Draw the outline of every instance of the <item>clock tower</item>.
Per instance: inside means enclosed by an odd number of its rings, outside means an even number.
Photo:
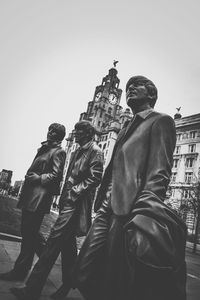
[[[119,87],[120,80],[117,76],[118,72],[116,68],[112,67],[109,71],[107,75],[102,79],[101,85],[96,86],[93,98],[93,100],[88,103],[87,113],[82,113],[79,120],[87,119],[91,121],[96,128],[99,133],[101,133],[108,127],[110,123],[116,119],[118,115],[122,108],[120,105],[120,101],[122,93],[122,91]]]
[[[119,79],[117,76],[117,72],[116,68],[111,68],[109,71],[108,75],[105,76],[102,81],[101,85],[96,87],[93,100],[97,102],[101,99],[107,100],[113,105],[119,104],[122,92],[122,91],[119,87],[120,80]]]

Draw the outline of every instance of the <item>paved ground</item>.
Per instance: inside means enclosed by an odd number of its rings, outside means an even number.
[[[187,300],[199,300],[200,298],[200,245],[197,246],[197,253],[195,254],[192,253],[192,243],[188,243],[187,241],[186,263],[187,261]]]
[[[4,240],[0,240],[0,272],[5,272],[11,269],[19,253],[20,245],[20,243],[11,241]],[[60,259],[59,257],[50,274],[42,293],[41,300],[46,300],[51,298],[47,297],[54,292],[55,292],[58,287],[60,286],[61,282],[61,272]],[[0,279],[0,300],[16,300],[16,299],[10,292],[9,287],[22,285],[22,283],[20,282],[11,282],[1,281]],[[83,300],[83,298],[80,294],[78,290],[71,290],[71,291],[66,299],[67,300]]]
[[[190,248],[191,244],[188,244],[186,257],[187,263],[187,271],[188,275],[187,282],[187,300],[200,300],[200,251],[198,251],[198,254],[193,254]],[[16,242],[5,240],[0,240],[0,272],[8,271],[12,268],[13,264],[16,259],[19,252],[20,244]],[[44,289],[40,300],[46,300],[51,298],[47,297],[57,289],[60,285],[61,281],[61,272],[60,259],[59,257],[56,263],[51,272]],[[16,298],[10,293],[9,288],[12,286],[22,285],[20,282],[6,282],[0,280],[0,300],[16,300]],[[78,290],[72,290],[69,294],[66,300],[83,300]],[[174,298],[170,300],[175,300]]]

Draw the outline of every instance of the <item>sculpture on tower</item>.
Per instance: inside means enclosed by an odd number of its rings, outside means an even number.
[[[113,65],[115,68],[118,62],[119,64],[119,61],[114,60]]]

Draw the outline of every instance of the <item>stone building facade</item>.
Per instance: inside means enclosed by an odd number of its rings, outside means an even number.
[[[194,194],[193,189],[200,181],[200,113],[198,114],[182,117],[179,113],[175,115],[176,135],[177,137],[176,146],[173,157],[173,164],[170,188],[171,189],[169,202],[170,202],[173,208],[180,211],[182,206],[182,213],[189,230],[192,233],[194,229],[195,225],[194,211],[192,207],[193,200]]]

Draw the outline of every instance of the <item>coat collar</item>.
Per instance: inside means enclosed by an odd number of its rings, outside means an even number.
[[[57,142],[56,141],[52,142],[48,141],[44,141],[40,144],[43,146],[45,146],[51,148],[62,146],[61,145],[62,142],[61,141]]]
[[[45,141],[41,143],[41,146],[38,150],[37,155],[39,155],[48,151],[53,148],[61,147],[61,141],[59,142],[53,142]]]
[[[145,119],[155,110],[152,108],[148,108],[150,109],[147,109],[136,114],[137,115],[144,119]]]
[[[94,141],[90,141],[88,142],[82,146],[81,146],[77,149],[85,151],[86,150],[92,146],[93,142]]]
[[[124,131],[123,135],[122,136],[119,140],[121,141],[119,142],[123,142],[128,139],[130,135],[139,125],[142,122],[151,114],[154,112],[153,108],[149,108],[134,115],[133,119],[130,122],[127,127]]]
[[[130,130],[130,128],[137,126],[139,122],[140,123],[143,119],[144,120],[154,111],[153,108],[148,108],[150,109],[147,109],[138,113],[135,114],[132,119],[128,125],[126,129],[125,134]]]

